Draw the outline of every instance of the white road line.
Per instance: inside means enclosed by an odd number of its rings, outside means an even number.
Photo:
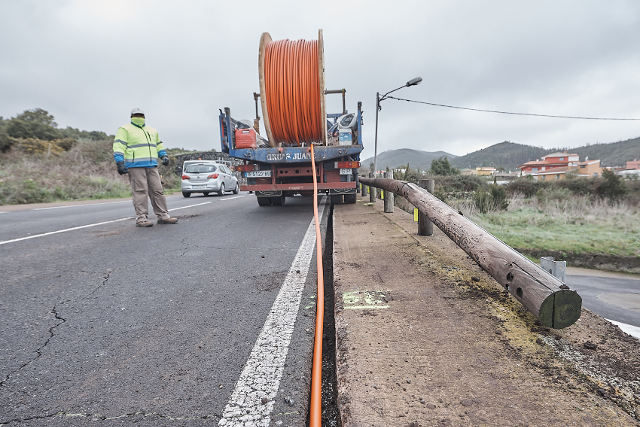
[[[176,208],[169,209],[169,211],[171,211],[183,209],[192,207],[199,206],[211,203],[213,202],[209,201],[207,202],[206,202],[190,205],[185,206]]]
[[[124,221],[130,219],[135,219],[132,217],[126,217],[113,220],[106,221],[80,226],[38,234],[30,236],[13,239],[4,241],[0,241],[0,245],[2,245],[21,241],[57,234],[87,228],[118,222]],[[172,209],[173,210],[185,209],[188,208],[208,204],[212,202],[205,202],[203,203],[195,204]]]
[[[55,209],[70,208],[76,206],[84,206],[82,205],[65,205],[61,206],[47,207],[39,208],[35,208],[31,210],[33,211],[50,210]]]
[[[9,212],[3,212],[5,211],[1,212],[0,213],[1,214],[5,214]]]
[[[269,426],[270,418],[282,374],[301,300],[302,293],[307,277],[315,246],[315,227],[312,219],[287,275],[272,307],[260,334],[245,365],[234,390],[226,406],[219,424],[221,426],[242,426],[246,425]],[[321,219],[324,209],[323,204],[319,213]]]
[[[108,204],[125,203],[131,203],[131,201],[129,200],[121,200],[117,201],[106,202],[92,203],[82,204],[68,205],[48,207],[36,208],[30,210],[35,211],[46,210],[66,208],[79,207],[88,207],[104,205]]]
[[[230,197],[219,199],[222,201],[231,200],[244,197],[246,196],[232,196],[234,197]]]
[[[32,239],[40,237],[72,231],[112,223],[133,219],[133,217],[126,217],[113,220],[107,221],[91,224],[69,228],[50,232],[43,233],[25,237],[8,240],[4,241],[0,241],[0,245],[12,243],[20,241]]]
[[[632,325],[627,324],[620,322],[608,319],[605,319],[617,326],[624,332],[640,340],[640,327]]]

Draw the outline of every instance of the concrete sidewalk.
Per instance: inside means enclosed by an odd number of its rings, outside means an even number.
[[[334,213],[334,281],[336,306],[337,372],[340,415],[345,426],[494,425],[581,425],[590,424],[635,425],[640,417],[640,343],[609,323],[585,310],[577,324],[560,331],[544,328],[438,229],[432,237],[418,237],[412,215],[398,209],[392,214],[382,214],[382,201],[370,206],[367,199],[358,199],[356,205],[336,205]]]

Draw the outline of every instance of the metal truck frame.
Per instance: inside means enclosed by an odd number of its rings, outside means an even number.
[[[230,109],[226,107],[219,115],[221,150],[233,157],[244,161],[243,165],[236,166],[236,171],[240,171],[247,184],[240,184],[240,190],[255,192],[258,204],[262,206],[283,206],[287,197],[298,195],[309,196],[313,195],[312,171],[310,150],[308,146],[282,147],[235,148],[235,129],[238,122],[231,117]],[[362,113],[361,102],[357,103],[357,135],[351,145],[314,145],[314,155],[316,162],[318,192],[328,194],[333,204],[348,203],[355,203],[358,180],[358,169],[360,165],[360,154],[363,150],[362,137]],[[347,113],[343,103],[343,113],[327,114],[327,119],[335,123],[340,116]],[[339,91],[326,91],[326,93],[340,92],[344,94],[344,90]]]

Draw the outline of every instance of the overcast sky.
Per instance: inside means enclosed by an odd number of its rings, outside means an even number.
[[[387,92],[417,75],[424,79],[421,85],[400,90],[396,95],[421,100],[465,106],[553,114],[640,117],[640,0],[514,1],[347,1],[149,1],[89,0],[27,1],[0,0],[0,115],[8,118],[26,109],[43,107],[55,116],[59,125],[114,133],[118,126],[128,121],[129,110],[136,105],[146,110],[148,123],[157,128],[167,146],[197,149],[219,149],[218,109],[229,105],[235,118],[254,118],[253,91],[259,91],[257,61],[260,33],[269,31],[273,39],[315,39],[319,28],[324,29],[326,88],[346,88],[348,108],[353,110],[360,99],[365,111],[365,158],[373,154],[376,91]],[[514,117],[452,110],[386,100],[380,113],[379,152],[396,148],[410,148],[461,155],[505,140],[544,147],[573,147],[588,143],[611,142],[640,136],[640,122],[606,122]],[[329,110],[340,110],[340,100],[336,95],[328,97]]]

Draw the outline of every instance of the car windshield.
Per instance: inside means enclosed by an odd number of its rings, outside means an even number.
[[[217,169],[215,165],[199,164],[190,164],[185,167],[185,172],[190,173],[204,173],[215,172]]]

